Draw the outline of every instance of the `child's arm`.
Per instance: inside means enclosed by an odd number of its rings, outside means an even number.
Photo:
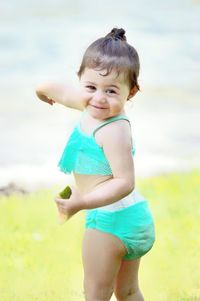
[[[99,185],[92,191],[82,196],[78,191],[78,190],[71,186],[72,194],[69,199],[62,199],[58,197],[55,198],[55,201],[58,207],[60,218],[65,221],[75,214],[81,210],[86,209],[91,209],[108,205],[117,201],[129,194],[134,188],[134,182],[127,181],[126,179],[120,178],[113,178]]]
[[[77,212],[83,209],[90,209],[105,206],[117,201],[129,194],[133,190],[135,185],[134,172],[134,166],[132,154],[132,149],[130,127],[128,123],[122,120],[123,121],[114,122],[101,129],[101,134],[103,146],[104,151],[111,167],[113,174],[113,178],[100,184],[90,192],[87,193],[81,196],[76,189],[72,189],[72,194],[69,200],[56,199],[57,205],[61,207],[62,212],[70,217]]]
[[[113,178],[99,185],[93,190],[83,196],[84,202],[84,209],[90,209],[107,205],[117,201],[129,194],[133,190],[135,185],[134,168],[134,164],[132,154],[132,150],[131,135],[130,126],[127,121],[122,120],[117,122],[114,122],[102,128],[99,138],[102,139],[103,149],[111,167],[113,174]]]
[[[81,95],[81,91],[79,87],[74,85],[75,86],[68,84],[64,84],[49,82],[47,82],[40,85],[36,88],[36,93],[39,99],[53,105],[53,103],[58,103],[68,107],[82,111],[84,108],[82,102]]]
[[[91,209],[108,205],[113,203],[123,198],[129,194],[134,189],[134,185],[125,179],[121,178],[114,178],[110,180],[109,180],[98,186],[91,192],[85,195],[84,194],[82,205],[82,207],[80,203],[80,208],[83,209]]]

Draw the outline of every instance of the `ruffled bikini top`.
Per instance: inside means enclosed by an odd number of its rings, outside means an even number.
[[[96,127],[93,131],[91,135],[89,135],[83,132],[80,125],[80,120],[74,128],[71,134],[65,147],[59,162],[58,166],[62,172],[70,174],[72,172],[80,174],[93,175],[112,175],[112,171],[108,161],[106,157],[102,147],[98,145],[95,139],[95,133],[102,127],[112,122],[119,120],[126,120],[130,123],[129,119],[123,115],[119,115],[108,119],[104,122]],[[133,145],[132,150],[132,154],[135,155],[135,148]]]

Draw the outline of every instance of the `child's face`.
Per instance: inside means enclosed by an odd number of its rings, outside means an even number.
[[[80,79],[82,93],[84,106],[85,106],[92,117],[99,119],[106,119],[123,113],[124,106],[130,93],[130,89],[125,79],[124,73],[120,73],[118,77],[117,74],[114,70],[106,76],[102,76],[101,74],[106,74],[106,70],[99,71],[92,69],[86,68]]]

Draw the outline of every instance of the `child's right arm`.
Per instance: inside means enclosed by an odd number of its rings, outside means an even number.
[[[50,82],[49,82],[39,85],[36,89],[36,93],[39,99],[48,103],[52,105],[55,103],[58,103],[64,105],[64,106],[83,111],[84,109],[81,99],[81,91],[79,87],[74,86],[67,84],[62,84]]]

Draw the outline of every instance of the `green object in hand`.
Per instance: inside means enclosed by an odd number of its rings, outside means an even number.
[[[63,199],[69,199],[72,193],[71,188],[68,186],[66,186],[59,194],[59,196]]]

